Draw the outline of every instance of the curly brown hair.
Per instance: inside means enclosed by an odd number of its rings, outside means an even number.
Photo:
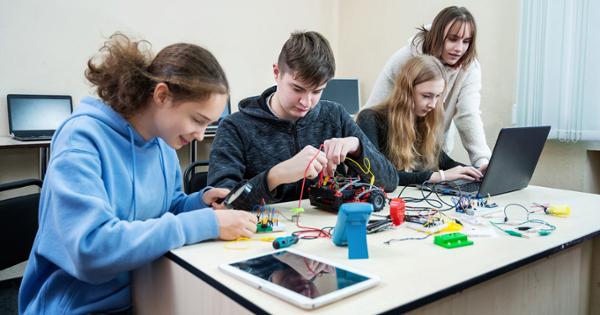
[[[153,58],[150,48],[150,43],[144,40],[134,41],[122,33],[117,32],[110,37],[99,51],[100,53],[88,60],[85,76],[90,83],[95,86],[99,97],[116,111],[127,118],[142,110],[147,104],[157,84],[163,82],[167,84],[174,102],[185,100],[203,100],[209,98],[212,93],[229,94],[229,86],[224,71],[214,56],[207,50],[197,45],[185,43],[178,43],[165,47]]]

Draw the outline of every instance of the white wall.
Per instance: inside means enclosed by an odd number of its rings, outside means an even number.
[[[271,67],[290,32],[299,29],[319,30],[335,44],[334,1],[303,1],[301,6],[296,8],[296,1],[237,1],[233,0],[215,1],[168,1],[169,5],[164,1],[26,1],[5,2],[0,3],[0,28],[2,36],[0,43],[1,59],[0,94],[25,92],[34,93],[64,93],[73,95],[76,100],[92,92],[84,79],[83,73],[86,61],[97,52],[106,38],[117,30],[151,42],[156,52],[166,45],[180,41],[200,44],[215,54],[225,69],[232,87],[232,97],[235,102],[243,97],[256,94],[272,82]],[[6,110],[2,110],[0,116],[0,133],[7,134]],[[3,97],[2,106],[6,103]]]
[[[73,96],[75,106],[82,97],[93,93],[83,75],[87,60],[96,53],[108,36],[117,30],[141,39],[145,39],[152,43],[154,52],[169,44],[182,41],[199,44],[210,50],[222,64],[230,82],[233,105],[245,97],[258,94],[274,83],[271,69],[284,42],[293,30],[317,30],[328,38],[336,51],[336,29],[337,1],[303,0],[300,6],[298,1],[284,0],[238,1],[234,0],[209,1],[205,0],[195,1],[172,0],[168,1],[119,1],[115,0],[97,1],[20,1],[0,1],[0,135],[8,135],[8,126],[5,94],[13,93],[50,94],[68,94]],[[37,151],[33,149],[0,150],[0,182],[13,179],[37,176]]]
[[[477,24],[477,51],[482,70],[482,87],[481,110],[488,144],[493,147],[500,128],[511,126],[512,106],[515,102],[518,38],[521,4],[519,0],[418,1],[400,0],[380,0],[376,1],[354,0],[346,0],[340,3],[339,10],[338,60],[339,66],[338,75],[361,78],[362,103],[365,103],[372,89],[372,85],[389,57],[397,50],[407,43],[409,38],[416,33],[416,27],[430,23],[438,12],[445,7],[452,5],[467,7],[474,16]],[[550,140],[546,145],[531,184],[598,193],[599,179],[598,166],[594,167],[593,163],[598,163],[598,144],[590,143],[562,143]],[[457,136],[452,157],[463,162],[468,162],[468,157]],[[597,151],[586,151],[592,147]]]
[[[340,28],[339,43],[340,67],[344,73],[357,75],[362,79],[363,105],[369,96],[374,82],[389,57],[397,50],[408,43],[409,39],[416,33],[416,28],[424,24],[430,24],[437,13],[442,9],[451,5],[466,6],[476,19],[478,33],[476,41],[479,60],[481,64],[483,85],[481,107],[488,143],[492,146],[501,127],[509,125],[511,121],[511,105],[514,99],[516,66],[519,4],[519,0],[491,1],[397,1],[391,0],[373,1],[347,0],[340,9]],[[468,163],[468,158],[461,144],[457,141],[453,156]]]
[[[361,79],[362,101],[366,101],[376,77],[390,55],[405,44],[417,26],[430,22],[440,9],[450,5],[466,6],[475,16],[478,26],[477,46],[482,67],[483,84],[481,109],[488,143],[493,146],[500,127],[511,125],[511,107],[515,99],[516,63],[520,6],[520,0],[457,1],[359,0],[263,0],[253,1],[233,0],[211,1],[140,1],[38,1],[0,1],[0,135],[8,135],[5,95],[9,93],[73,94],[76,104],[80,98],[93,92],[86,83],[83,74],[86,62],[98,49],[109,35],[118,30],[151,41],[155,52],[171,42],[186,41],[201,44],[213,52],[224,67],[232,88],[232,104],[244,97],[257,94],[273,83],[271,67],[283,43],[294,29],[319,30],[329,39],[336,55],[339,77],[355,77]],[[569,144],[548,142],[533,179],[533,184],[587,191],[590,185],[598,186],[597,176],[588,179],[592,161],[587,151],[589,143]],[[37,175],[36,150],[0,150],[0,181]],[[467,154],[458,141],[452,157],[467,162]]]

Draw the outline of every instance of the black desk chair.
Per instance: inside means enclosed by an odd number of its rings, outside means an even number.
[[[38,217],[39,193],[34,193],[0,200],[0,232],[2,243],[2,255],[0,255],[0,271],[28,260],[29,256],[38,228]],[[18,310],[18,292],[22,277],[16,277],[0,281],[0,313],[5,314],[17,314]],[[0,184],[0,192],[8,191],[30,186],[35,186],[42,187],[42,181],[38,179],[27,179],[6,183]]]
[[[208,167],[210,161],[206,160],[202,160],[191,163],[184,171],[183,177],[184,193],[189,194],[198,191],[207,186],[207,180],[208,172],[207,168],[204,170],[197,172],[196,173],[196,169],[203,166]]]

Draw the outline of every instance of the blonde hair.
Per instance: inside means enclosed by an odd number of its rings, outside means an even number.
[[[443,119],[443,103],[441,96],[434,109],[424,117],[420,118],[416,116],[414,112],[415,104],[414,100],[415,86],[428,81],[443,79],[445,87],[447,81],[445,69],[438,59],[429,55],[422,55],[411,58],[402,68],[395,80],[393,91],[384,103],[371,108],[383,117],[387,117],[388,159],[400,170],[428,169],[437,170],[440,148],[441,123]]]

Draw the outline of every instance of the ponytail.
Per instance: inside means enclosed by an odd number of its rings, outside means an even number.
[[[95,86],[99,97],[117,112],[128,118],[145,107],[157,84],[164,81],[169,87],[173,101],[187,100],[191,99],[198,100],[207,99],[212,93],[229,94],[229,86],[224,71],[216,59],[208,50],[193,44],[179,43],[168,46],[161,50],[155,58],[152,54],[149,41],[132,41],[125,35],[121,33],[114,33],[100,50],[100,56],[93,57],[88,61],[85,76],[90,83]]]

